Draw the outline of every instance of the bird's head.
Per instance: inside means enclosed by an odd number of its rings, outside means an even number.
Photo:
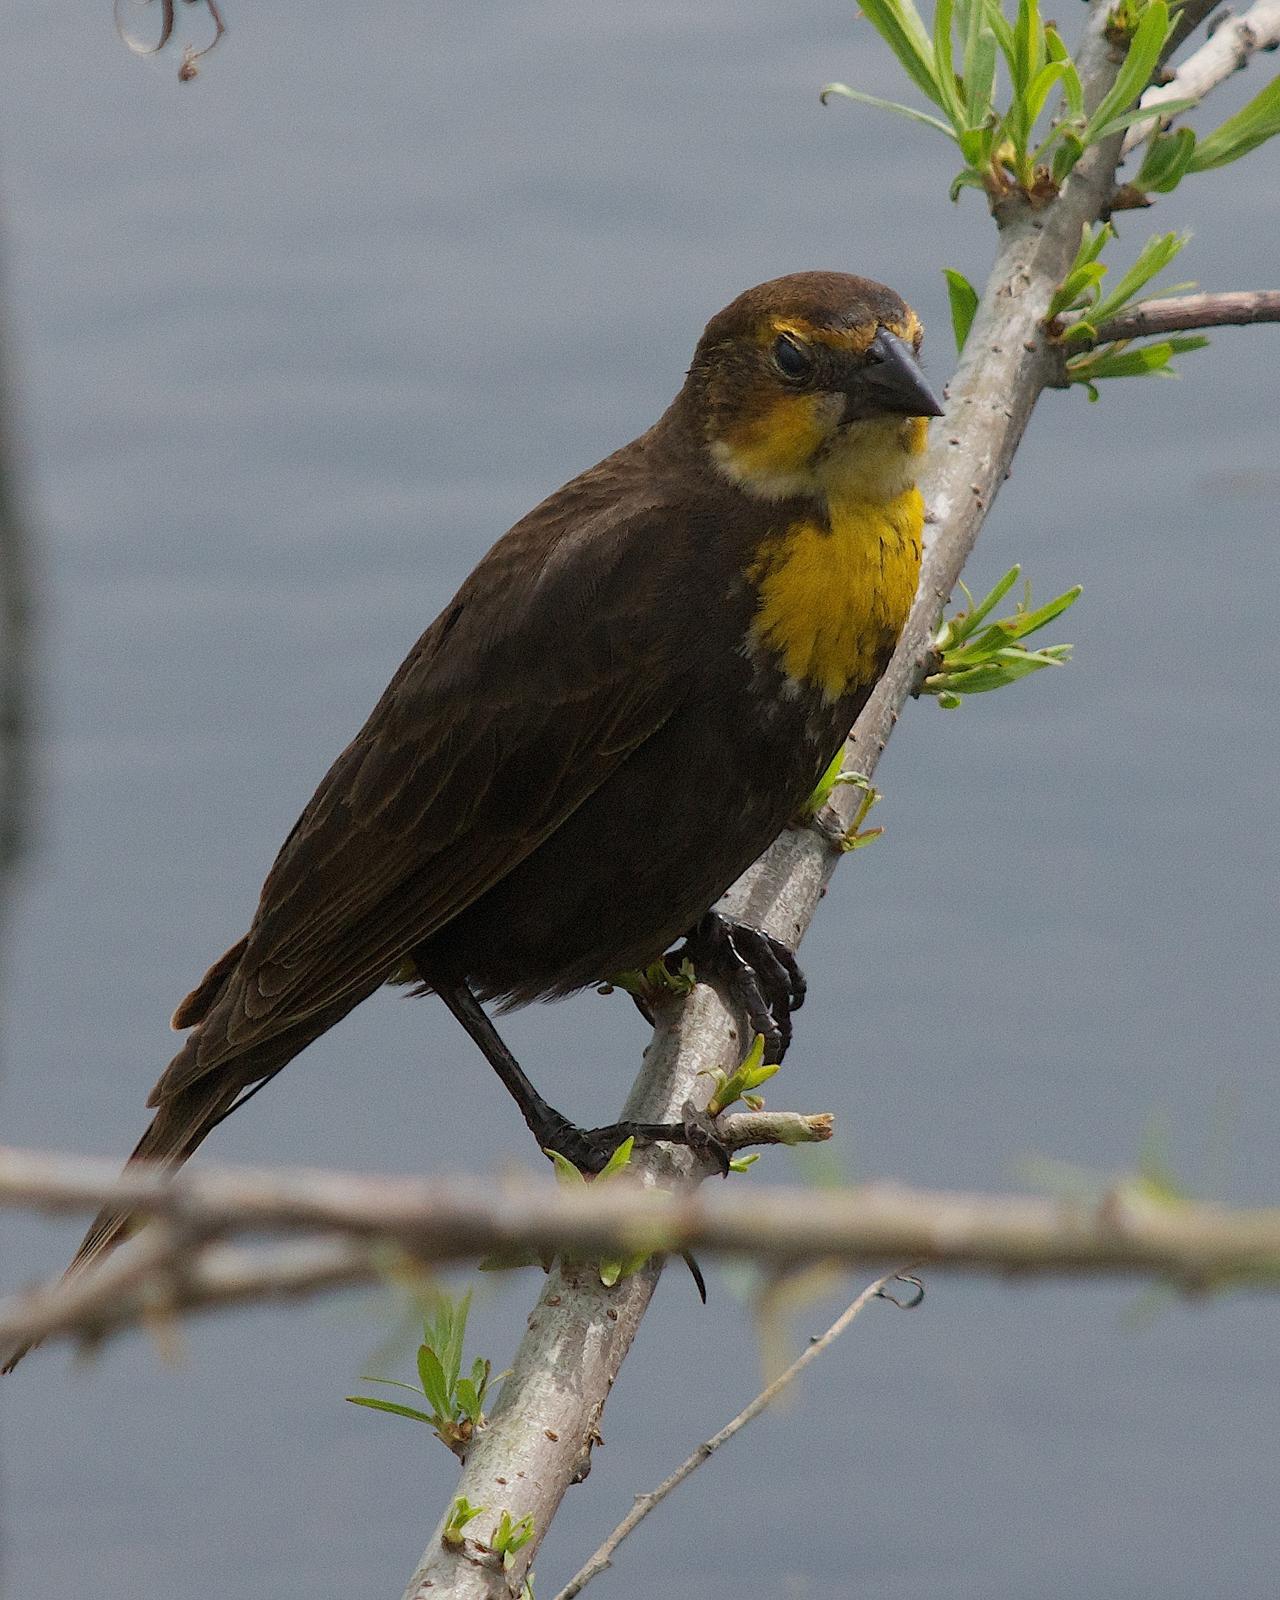
[[[707,444],[717,469],[749,492],[767,500],[802,494],[888,500],[913,484],[929,417],[942,414],[943,406],[917,361],[924,330],[912,309],[893,291],[870,280],[838,273],[814,272],[789,275],[747,290],[710,321],[695,351],[687,388],[701,417]]]

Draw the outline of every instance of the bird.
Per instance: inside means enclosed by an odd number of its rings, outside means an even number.
[[[680,941],[700,977],[718,976],[780,1059],[804,985],[786,945],[713,909],[722,894],[799,813],[890,659],[917,589],[924,511],[917,483],[931,418],[944,410],[920,363],[922,324],[903,298],[880,283],[836,271],[781,276],[743,292],[707,323],[676,399],[648,431],[551,494],[494,544],[406,657],[362,728],[333,763],[277,854],[247,933],[212,965],[172,1017],[187,1037],[148,1098],[154,1117],[129,1160],[175,1166],[309,1044],[393,978],[440,997],[493,1064],[541,1146],[597,1172],[624,1137],[712,1142],[692,1121],[580,1129],[547,1103],[505,1046],[488,1011],[564,996],[659,959]],[[98,1258],[131,1230],[135,1219],[110,1207],[95,1220],[68,1271]]]

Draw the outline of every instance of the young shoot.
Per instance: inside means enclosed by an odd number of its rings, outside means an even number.
[[[991,692],[1045,667],[1063,664],[1070,657],[1071,645],[1052,645],[1030,650],[1020,642],[1064,613],[1083,592],[1078,584],[1040,608],[1032,610],[1029,582],[1012,615],[987,623],[986,619],[1019,579],[1020,567],[1013,566],[977,605],[964,583],[959,585],[970,607],[945,620],[934,639],[934,650],[941,663],[922,684],[922,692],[936,696],[939,705],[950,710],[959,706],[964,695]]]
[[[863,0],[862,12],[894,54],[902,70],[935,110],[928,112],[833,82],[821,90],[824,103],[837,96],[887,110],[933,128],[955,143],[964,164],[950,187],[953,200],[966,186],[983,190],[993,207],[1015,195],[1038,207],[1051,201],[1085,150],[1147,116],[1135,104],[1157,70],[1173,24],[1167,0],[1131,4],[1127,17],[1113,16],[1112,35],[1126,55],[1111,89],[1091,111],[1086,111],[1079,69],[1053,23],[1042,18],[1037,0],[1019,0],[1012,18],[1000,0],[937,0],[930,28],[911,0]],[[1187,108],[1192,102],[1180,99],[1161,106],[1163,116]]]
[[[471,1298],[470,1290],[456,1301],[442,1293],[436,1295],[424,1319],[423,1340],[417,1351],[417,1385],[364,1374],[360,1380],[406,1391],[425,1402],[429,1409],[374,1397],[347,1396],[350,1403],[425,1423],[447,1447],[462,1458],[475,1431],[485,1424],[484,1405],[490,1385],[491,1362],[477,1357],[466,1376],[462,1369],[464,1341]]]

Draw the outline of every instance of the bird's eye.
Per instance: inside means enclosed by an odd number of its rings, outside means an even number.
[[[812,373],[814,363],[812,354],[790,335],[780,334],[774,343],[772,354],[774,364],[782,375],[792,381],[804,380]]]

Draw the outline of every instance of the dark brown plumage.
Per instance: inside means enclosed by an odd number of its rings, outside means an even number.
[[[689,928],[794,815],[847,731],[891,652],[906,604],[899,598],[856,638],[860,675],[836,692],[792,671],[786,589],[780,590],[777,639],[752,633],[764,611],[762,572],[783,573],[796,530],[837,528],[832,474],[850,426],[880,416],[918,454],[908,419],[938,408],[910,357],[918,323],[891,290],[840,274],[801,274],[750,290],[709,323],[682,391],[653,429],[548,497],[493,547],[401,665],[369,719],[323,779],[270,869],[252,925],[176,1010],[173,1026],[192,1030],[149,1098],[156,1115],[133,1156],[180,1164],[229,1110],[410,960],[427,988],[462,983],[477,997],[510,1005],[562,994],[654,960]],[[115,1243],[129,1219],[103,1213],[75,1257],[77,1266]],[[813,486],[796,476],[807,427],[827,430],[805,458]],[[903,546],[909,603],[919,526]],[[801,440],[771,456],[773,435]],[[811,651],[834,649],[830,626]]]

